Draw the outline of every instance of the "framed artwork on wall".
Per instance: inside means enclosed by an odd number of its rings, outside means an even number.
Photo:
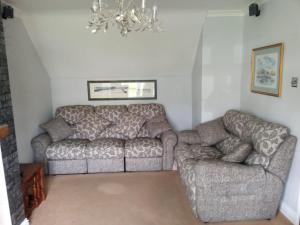
[[[87,81],[88,91],[88,101],[109,100],[144,100],[157,99],[157,80],[116,80],[114,81]]]
[[[282,79],[283,61],[284,47],[283,43],[279,43],[274,45],[258,48],[252,50],[252,70],[251,87],[251,91],[255,93],[279,97],[281,96],[282,86]]]

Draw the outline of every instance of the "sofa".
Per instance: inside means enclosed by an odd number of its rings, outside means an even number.
[[[160,104],[133,104],[129,105],[101,105],[97,106],[85,105],[80,105],[64,106],[57,108],[54,119],[40,126],[48,132],[43,133],[32,139],[31,143],[34,153],[34,161],[43,164],[45,169],[48,174],[66,174],[89,173],[108,172],[141,171],[172,170],[174,158],[173,154],[175,146],[177,142],[177,137],[170,125],[167,119],[164,107]]]
[[[297,138],[291,135],[289,130],[284,126],[278,124],[265,121],[253,115],[235,110],[229,110],[223,117],[201,124],[194,129],[183,131],[178,134],[178,143],[175,149],[175,158],[182,183],[184,184],[188,198],[193,210],[195,216],[204,222],[215,222],[258,219],[271,219],[276,216],[282,197],[297,142]]]

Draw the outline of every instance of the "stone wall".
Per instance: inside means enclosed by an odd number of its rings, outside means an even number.
[[[10,136],[0,141],[1,147],[7,188],[10,210],[12,221],[12,225],[20,225],[25,218],[24,213],[23,203],[21,190],[20,179],[20,174],[18,158],[17,150],[13,116],[11,98],[9,79],[7,63],[5,47],[5,43],[3,29],[2,19],[0,17],[0,124],[8,124],[11,132]]]

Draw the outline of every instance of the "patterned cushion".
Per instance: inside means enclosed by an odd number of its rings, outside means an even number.
[[[172,129],[172,128],[167,120],[165,116],[156,116],[151,119],[146,123],[146,127],[149,132],[151,137],[154,138],[158,136],[164,132]]]
[[[264,167],[264,168],[268,168],[268,167],[270,163],[270,157],[268,157],[262,154],[260,154],[255,151],[253,151],[248,157],[245,162],[245,164],[253,166],[251,165],[260,165]]]
[[[127,106],[125,105],[101,105],[95,107],[95,112],[105,119],[110,121],[114,123],[116,123],[120,120],[120,116],[124,113],[128,111]]]
[[[75,105],[71,106],[65,106],[57,108],[55,115],[55,117],[59,117],[60,116],[68,123],[73,125],[74,124],[80,121],[87,113],[94,112],[94,108],[93,106],[85,105]]]
[[[161,157],[163,154],[163,147],[161,142],[159,139],[147,138],[136,138],[138,139],[127,140],[125,144],[125,157],[134,158]]]
[[[221,120],[220,119],[216,119],[216,120],[211,121],[201,124],[198,126],[196,128],[198,132],[199,136],[201,140],[201,145],[204,146],[211,146],[216,144],[222,141],[228,137],[228,133],[225,130]]]
[[[159,116],[165,116],[165,113],[164,106],[160,104],[156,104],[152,103],[153,104],[132,104],[128,106],[128,110],[129,112],[138,114],[141,116],[142,116],[148,121],[154,117]]]
[[[252,143],[252,136],[256,127],[262,122],[262,120],[258,118],[254,117],[254,118],[246,122],[243,131],[242,129],[242,133],[241,140],[245,143]]]
[[[77,139],[88,139],[92,141],[98,138],[99,134],[107,127],[111,124],[111,122],[101,117],[97,114],[93,112],[86,114],[84,118],[79,122],[75,124],[72,128],[74,131],[74,135],[70,138]]]
[[[62,117],[58,117],[46,123],[40,125],[40,127],[46,130],[50,136],[53,142],[61,141],[62,140],[68,137],[73,134],[73,130],[71,128],[65,121]]]
[[[288,128],[285,127],[278,124],[266,122],[261,122],[255,129],[252,138],[255,150],[259,153],[261,153],[265,155],[266,156],[271,156],[275,153],[279,146],[289,134]]]
[[[54,143],[49,146],[46,151],[46,155],[47,159],[52,160],[77,160],[84,159],[86,158],[85,154],[86,150],[86,146],[88,142],[87,140],[62,140],[64,141],[56,142]]]
[[[222,153],[215,148],[213,147],[208,147],[202,146],[198,144],[199,145],[192,145],[190,146],[190,150],[193,154],[194,155],[194,159],[199,160],[216,159],[220,158],[224,155]]]
[[[239,163],[244,162],[251,152],[252,150],[252,146],[249,144],[241,144],[234,148],[234,149],[231,153],[226,155],[223,157],[222,158],[223,161],[231,162],[235,163]]]
[[[98,138],[112,138],[121,139],[125,140],[128,139],[125,135],[118,133],[116,133],[116,126],[118,125],[112,125],[108,127],[102,132],[98,135]]]
[[[226,155],[231,153],[238,145],[242,144],[242,143],[241,139],[233,135],[229,135],[229,137],[225,139],[225,140],[221,142],[216,145],[217,149],[221,151],[222,153]]]
[[[140,130],[137,136],[138,138],[143,137],[147,137],[145,138],[150,137],[151,137],[150,132],[147,128],[145,123]]]
[[[254,118],[255,117],[251,115],[246,113],[242,113],[234,110],[227,111],[223,118],[224,126],[225,124],[226,129],[237,136],[241,138],[242,134],[242,132],[247,121],[248,121]]]
[[[199,136],[197,131],[193,130],[183,130],[185,131],[181,131],[177,134],[178,138],[178,143],[197,144],[201,144],[201,141],[200,136]]]
[[[89,159],[106,159],[119,158],[123,158],[124,156],[124,141],[119,139],[113,139],[106,138],[102,139],[99,139],[92,142],[87,145],[86,153],[86,157]]]
[[[145,122],[145,119],[142,117],[136,114],[128,112],[121,114],[119,118],[114,127],[112,128],[115,133],[118,133],[130,139],[136,138],[137,135],[139,131]]]

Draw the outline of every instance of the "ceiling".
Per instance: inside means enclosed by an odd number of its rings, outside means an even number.
[[[166,10],[182,10],[180,9],[189,10],[200,10],[204,9],[211,10],[239,10],[244,9],[248,2],[247,0],[147,0],[152,3],[156,1],[160,8]],[[87,9],[91,4],[92,0],[20,0],[5,0],[9,3],[12,4],[24,12],[42,11],[55,10],[78,10]],[[106,2],[114,2],[114,0],[106,0]],[[138,2],[140,0],[135,0]]]

